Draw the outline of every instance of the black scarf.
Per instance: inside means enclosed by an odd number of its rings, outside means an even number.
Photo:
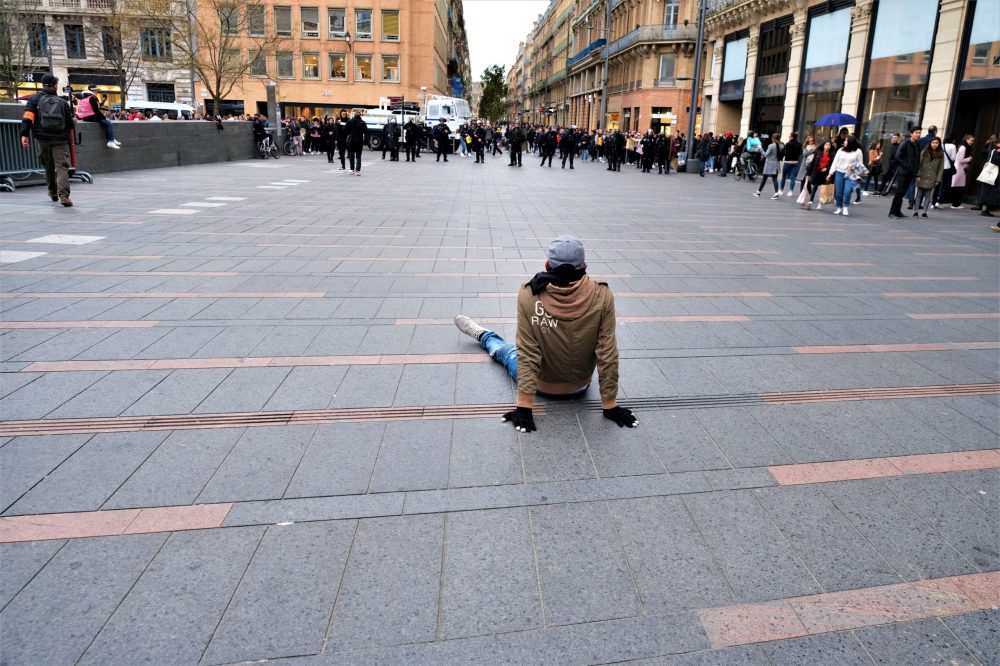
[[[586,267],[576,268],[568,264],[564,264],[552,269],[535,274],[529,282],[532,294],[536,296],[550,284],[554,284],[557,286],[566,286],[570,283],[575,282],[583,278],[586,274]]]

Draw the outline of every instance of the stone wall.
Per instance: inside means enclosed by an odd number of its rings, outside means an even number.
[[[253,159],[256,155],[253,140],[251,122],[223,122],[224,131],[219,131],[214,123],[203,121],[121,121],[114,123],[115,136],[123,145],[119,151],[107,148],[102,127],[96,123],[77,122],[78,141],[77,154],[78,169],[92,173],[101,173]],[[0,120],[20,119],[23,109],[23,105],[3,104],[0,108]]]

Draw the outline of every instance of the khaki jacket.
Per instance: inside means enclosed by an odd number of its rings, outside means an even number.
[[[931,158],[927,155],[921,155],[919,170],[916,175],[920,178],[916,186],[923,189],[929,189],[934,187],[941,182],[943,175],[943,167],[944,161],[943,157]]]
[[[618,352],[615,334],[616,320],[613,294],[607,284],[595,282],[585,275],[581,280],[562,287],[551,284],[537,296],[533,295],[529,284],[522,285],[518,297],[517,334],[518,368],[517,407],[532,407],[536,392],[558,395],[576,392],[589,385],[595,368],[598,372],[601,400],[604,408],[615,407],[618,388]]]

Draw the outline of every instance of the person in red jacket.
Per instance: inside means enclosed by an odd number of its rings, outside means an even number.
[[[80,96],[76,114],[78,119],[87,122],[99,123],[103,127],[107,143],[107,147],[115,150],[120,149],[121,144],[115,139],[114,134],[113,125],[106,117],[103,112],[100,100],[96,93],[97,86],[92,84]]]

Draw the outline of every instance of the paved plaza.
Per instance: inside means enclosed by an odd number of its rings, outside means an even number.
[[[570,169],[506,166],[506,158],[385,163],[367,152],[363,177],[352,177],[318,156],[101,175],[93,185],[74,185],[75,208],[59,209],[38,186],[0,195],[0,371],[0,663],[12,665],[101,664],[405,664],[892,665],[1000,663],[999,240],[986,219],[966,209],[897,221],[886,218],[889,201],[869,196],[846,217],[800,210],[791,199],[753,199],[750,185],[710,176],[609,173],[597,162]],[[635,410],[641,426],[625,430],[602,418],[596,381],[584,399],[536,404],[537,432],[521,436],[498,418],[513,405],[515,388],[505,371],[451,324],[460,312],[513,339],[516,291],[543,263],[549,240],[565,232],[585,240],[590,274],[611,284],[616,297],[621,365],[620,404]]]

